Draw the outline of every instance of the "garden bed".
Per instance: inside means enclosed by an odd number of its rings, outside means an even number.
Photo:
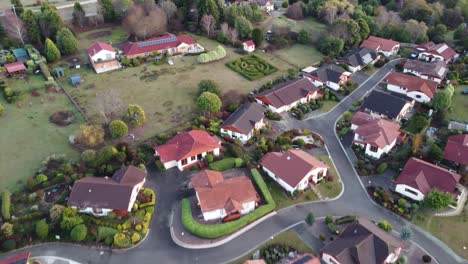
[[[226,66],[236,72],[237,72],[247,79],[251,81],[264,77],[273,73],[277,71],[278,69],[264,60],[259,57],[255,55],[248,55],[227,63]]]
[[[409,220],[411,220],[415,212],[419,209],[420,205],[419,203],[415,202],[414,203],[402,196],[394,192],[390,192],[380,187],[368,186],[367,191],[374,201],[386,209],[389,210],[398,215]]]

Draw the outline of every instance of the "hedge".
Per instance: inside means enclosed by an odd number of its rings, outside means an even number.
[[[274,210],[276,205],[261,175],[256,169],[252,169],[251,173],[254,180],[261,192],[267,204],[261,206],[254,211],[234,221],[215,225],[206,225],[198,223],[193,217],[191,207],[189,200],[185,197],[182,201],[182,224],[186,230],[193,234],[203,238],[212,239],[227,235],[236,231],[244,227]]]
[[[335,224],[337,225],[346,224],[344,223],[349,223],[353,222],[357,219],[356,216],[344,216],[339,218],[338,217],[335,221]]]
[[[10,197],[11,193],[7,190],[3,192],[2,197],[2,206],[1,211],[2,215],[5,220],[9,220],[11,218],[10,211],[11,202]]]
[[[212,170],[219,171],[223,171],[237,167],[242,167],[242,166],[244,162],[241,158],[226,158],[219,161],[213,162],[209,164],[209,168]]]
[[[151,201],[146,203],[141,203],[139,206],[140,209],[151,206],[154,206],[156,202],[156,196],[154,190],[147,188],[144,190],[150,190],[151,192]]]
[[[39,66],[42,73],[46,81],[49,80],[49,77],[52,77],[50,72],[46,64],[44,63],[40,63]]]

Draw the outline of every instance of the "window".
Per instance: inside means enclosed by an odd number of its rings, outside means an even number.
[[[417,98],[421,98],[421,95],[417,94],[419,95],[414,96]]]
[[[193,157],[190,157],[190,161],[194,161],[195,160],[195,156],[191,156]]]
[[[187,165],[187,159],[183,159],[181,162],[182,165]]]
[[[214,152],[212,151],[210,151],[206,154],[213,155],[214,155]]]
[[[417,196],[418,196],[418,193],[414,191],[407,188],[406,187],[404,191],[414,195]]]
[[[378,147],[372,146],[370,146],[370,151],[375,152],[379,151],[378,150]]]

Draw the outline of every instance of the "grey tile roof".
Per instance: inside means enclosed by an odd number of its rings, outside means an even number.
[[[224,121],[221,127],[226,129],[233,130],[238,130],[235,132],[239,132],[246,135],[251,132],[254,128],[255,124],[264,118],[264,113],[268,110],[263,106],[256,103],[246,103],[241,106]]]
[[[362,105],[362,109],[369,111],[375,112],[386,116],[390,119],[396,118],[401,112],[406,104],[409,100],[404,99],[404,97],[396,95],[381,91],[373,91],[366,99]]]

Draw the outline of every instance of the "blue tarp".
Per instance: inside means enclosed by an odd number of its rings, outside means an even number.
[[[72,85],[76,85],[75,86],[80,84],[81,82],[81,76],[79,75],[74,75],[70,77],[70,81]]]

